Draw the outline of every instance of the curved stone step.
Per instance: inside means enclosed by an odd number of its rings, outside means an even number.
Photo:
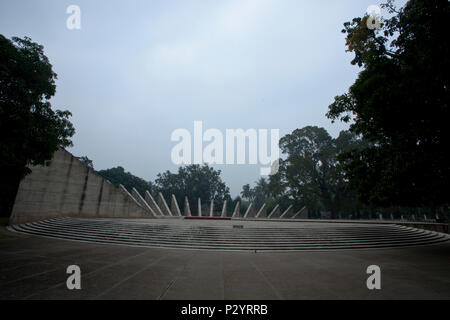
[[[79,218],[56,218],[43,221],[11,226],[9,230],[34,235],[69,240],[98,243],[153,247],[224,250],[251,250],[266,251],[289,250],[328,250],[402,247],[407,246],[428,245],[448,241],[449,237],[443,234],[396,225],[348,224],[301,222],[279,222],[275,223],[255,222],[239,222],[240,228],[234,228],[236,221],[211,221],[161,220],[84,219]]]
[[[324,237],[323,235],[319,238],[311,235],[307,236],[301,233],[296,235],[290,234],[277,233],[264,235],[258,234],[254,235],[236,234],[232,235],[222,234],[215,234],[201,233],[193,231],[184,231],[167,230],[163,232],[159,232],[155,233],[147,230],[145,233],[139,232],[134,232],[131,230],[121,230],[96,227],[91,228],[79,227],[66,227],[62,225],[55,226],[44,222],[42,223],[35,223],[29,224],[35,230],[39,230],[58,233],[90,234],[94,233],[100,236],[113,237],[113,236],[132,237],[135,239],[154,239],[158,238],[167,239],[170,235],[171,239],[178,238],[182,240],[186,238],[193,239],[200,241],[204,240],[208,241],[219,241],[224,240],[239,242],[252,241],[263,242],[265,238],[267,242],[286,241],[328,241],[331,239],[334,241],[351,241],[355,239],[359,240],[363,239],[367,241],[371,240],[382,241],[386,239],[390,241],[395,240],[407,239],[413,236],[416,238],[421,237],[427,237],[431,235],[422,230],[413,229],[410,231],[403,231],[396,233],[391,232],[389,233],[374,235],[365,235],[361,238],[362,234],[336,235],[329,234]]]

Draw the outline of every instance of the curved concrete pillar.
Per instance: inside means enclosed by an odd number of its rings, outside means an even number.
[[[306,207],[307,206],[305,206],[292,217],[294,219],[308,219],[308,211]]]
[[[250,218],[254,218],[255,216],[254,208],[253,207],[253,203],[251,203],[247,209],[244,215],[244,217],[245,219]]]
[[[173,215],[168,206],[167,203],[164,198],[161,192],[159,192],[158,197],[158,205],[161,209],[165,217],[166,216],[173,216]]]
[[[122,192],[135,202],[139,206],[143,208],[143,206],[134,198],[122,184],[119,184],[119,190]]]
[[[227,217],[227,200],[225,200],[223,206],[222,210],[221,217]]]
[[[182,216],[176,198],[174,194],[172,194],[171,199],[171,208],[170,208],[173,215],[178,216]]]
[[[132,194],[133,196],[144,208],[151,216],[156,217],[156,213],[153,210],[148,204],[142,197],[139,193],[134,187],[132,190]]]
[[[198,217],[201,217],[202,215],[201,203],[201,199],[199,197],[198,200]]]
[[[190,217],[191,216],[191,212],[189,203],[188,198],[189,197],[185,196],[184,213],[184,214],[186,217]]]
[[[214,216],[214,210],[213,212],[214,208],[214,200],[211,200],[210,205],[210,212],[209,216],[212,217]]]
[[[162,216],[164,215],[161,209],[156,202],[152,196],[149,191],[146,191],[145,195],[145,199],[146,201],[156,214],[158,216]]]
[[[294,215],[293,206],[294,205],[290,205],[286,211],[285,209],[285,212],[279,217],[282,218],[290,218]]]
[[[280,210],[279,205],[276,205],[276,206],[269,215],[268,217],[269,219],[274,218],[279,218],[280,216]]]
[[[267,218],[267,205],[264,203],[262,207],[261,207],[256,215],[256,218]]]
[[[233,212],[232,218],[236,218],[240,216],[240,204],[239,200],[236,204],[235,208]]]

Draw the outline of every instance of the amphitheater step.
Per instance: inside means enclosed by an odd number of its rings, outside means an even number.
[[[377,248],[388,248],[435,244],[449,240],[448,235],[390,224],[315,223],[311,222],[277,222],[267,223],[259,221],[238,221],[219,219],[128,219],[92,219],[70,218],[57,218],[42,221],[10,226],[9,229],[16,232],[59,239],[99,243],[151,247],[222,250],[249,250],[253,251],[304,250],[331,250]]]

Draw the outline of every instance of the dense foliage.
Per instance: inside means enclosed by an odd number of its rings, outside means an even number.
[[[184,208],[184,198],[186,195],[191,202],[191,208],[197,208],[197,199],[200,198],[205,205],[209,205],[210,200],[214,200],[216,206],[220,207],[225,199],[231,202],[229,189],[220,177],[221,171],[213,168],[206,164],[202,166],[194,164],[179,168],[177,173],[172,173],[168,171],[158,175],[155,181],[156,188],[167,200],[173,193],[179,202],[180,208]]]
[[[280,171],[275,175],[270,177],[269,188],[273,194],[281,199],[291,199],[292,204],[297,204],[297,208],[306,205],[310,211],[318,213],[322,211],[329,212],[333,218],[344,212],[357,214],[361,207],[352,191],[348,189],[342,166],[338,159],[338,154],[351,150],[360,150],[366,147],[366,143],[353,134],[347,131],[342,131],[338,137],[333,139],[324,128],[307,126],[281,138],[280,145],[282,153],[286,155],[286,159],[280,159]]]
[[[33,42],[28,38],[22,39],[15,37],[10,40],[0,34],[0,175],[3,179],[0,183],[0,209],[1,215],[9,215],[20,180],[30,172],[29,166],[39,164],[44,165],[47,161],[51,160],[54,153],[59,147],[66,147],[72,145],[71,138],[75,131],[69,119],[71,115],[70,111],[53,110],[50,101],[56,90],[55,81],[57,77],[48,59],[44,54],[43,46]]]
[[[366,25],[368,17],[358,18],[344,24],[348,50],[355,54],[353,64],[360,66],[362,70],[357,79],[346,94],[336,97],[334,103],[330,105],[328,115],[333,121],[338,119],[351,123],[350,131],[361,136],[372,144],[367,148],[345,153],[341,157],[347,178],[361,200],[375,206],[389,206],[394,205],[435,207],[449,203],[448,191],[450,187],[450,164],[445,151],[450,147],[449,102],[450,53],[448,37],[450,29],[450,3],[446,0],[411,0],[401,9],[397,10],[390,0],[383,7],[391,14],[391,18],[384,20],[380,30],[369,30]]]
[[[130,173],[125,171],[123,167],[119,166],[119,167],[103,170],[97,171],[101,176],[110,181],[113,185],[118,186],[121,184],[131,193],[134,187],[143,197],[146,191],[152,192],[154,189],[152,182],[143,180],[143,179],[136,176]],[[85,162],[86,165],[92,164],[92,162]],[[85,156],[81,158],[86,158]]]
[[[262,177],[256,182],[255,187],[251,188],[249,184],[244,185],[241,194],[242,198],[247,200],[253,203],[256,208],[259,208],[272,196],[270,191],[268,181]]]

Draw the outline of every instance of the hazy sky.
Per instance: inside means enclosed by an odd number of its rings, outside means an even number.
[[[153,181],[158,173],[168,170],[175,171],[177,167],[171,162],[171,150],[176,143],[170,140],[171,133],[177,128],[185,128],[192,132],[195,119],[203,121],[204,128],[231,129],[280,129],[281,136],[308,125],[324,126],[334,137],[346,126],[332,123],[324,116],[335,95],[344,93],[354,81],[359,70],[350,64],[353,55],[345,52],[344,36],[341,32],[343,22],[364,14],[368,6],[382,2],[373,0],[320,1],[282,0],[180,0],[175,1],[125,0],[66,1],[58,0],[1,0],[0,5],[0,33],[7,37],[26,36],[43,45],[58,77],[56,95],[52,101],[54,108],[70,110],[73,114],[72,120],[77,132],[73,139],[74,147],[68,150],[77,156],[85,155],[92,159],[97,170],[120,165],[137,176]],[[241,190],[242,185],[256,181],[259,177],[260,165],[217,165],[234,198]],[[81,7],[81,30],[70,30],[66,27],[67,7],[72,4]]]

